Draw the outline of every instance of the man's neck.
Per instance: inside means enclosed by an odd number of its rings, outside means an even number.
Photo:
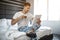
[[[23,14],[27,14],[26,13],[23,9],[22,12]]]
[[[22,12],[23,13],[25,14],[25,11],[23,9]]]

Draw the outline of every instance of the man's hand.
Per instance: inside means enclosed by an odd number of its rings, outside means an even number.
[[[28,17],[23,15],[15,19],[12,19],[11,24],[13,25],[15,24],[20,20]]]
[[[36,22],[39,26],[41,23],[41,21],[39,17],[37,20],[36,18],[37,22]]]
[[[23,16],[25,15],[21,16],[23,18],[21,19],[27,18],[27,16]]]

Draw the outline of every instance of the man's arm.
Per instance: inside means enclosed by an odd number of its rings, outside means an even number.
[[[16,24],[18,21],[24,18],[26,18],[26,16],[21,16],[15,19],[12,19],[11,24],[12,25]]]
[[[16,24],[21,18],[22,20],[22,17],[19,17],[15,19],[12,19],[11,24],[12,25]]]

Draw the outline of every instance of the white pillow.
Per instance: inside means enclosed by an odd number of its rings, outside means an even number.
[[[5,19],[0,19],[0,32],[6,32],[8,27],[7,22],[8,21],[4,18]]]
[[[9,30],[17,30],[18,27],[17,22],[15,25],[11,25],[11,19],[7,19],[8,27],[9,25]]]

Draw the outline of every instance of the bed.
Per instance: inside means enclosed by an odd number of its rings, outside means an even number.
[[[3,27],[4,26],[4,31],[6,40],[30,40],[30,38],[26,36],[26,33],[24,32],[19,32],[17,29],[18,24],[17,26],[17,24],[13,26],[12,27],[10,21],[11,23],[11,19],[3,19],[1,20],[0,21],[0,27]],[[45,26],[41,26],[36,32],[37,36],[37,40],[52,40],[53,39],[53,35],[52,30],[50,27]],[[3,28],[0,28],[1,32],[4,32],[2,31],[3,29]],[[2,23],[4,20],[4,24]],[[3,24],[3,25],[2,26],[2,24]],[[3,34],[3,36],[4,36],[4,35]]]

